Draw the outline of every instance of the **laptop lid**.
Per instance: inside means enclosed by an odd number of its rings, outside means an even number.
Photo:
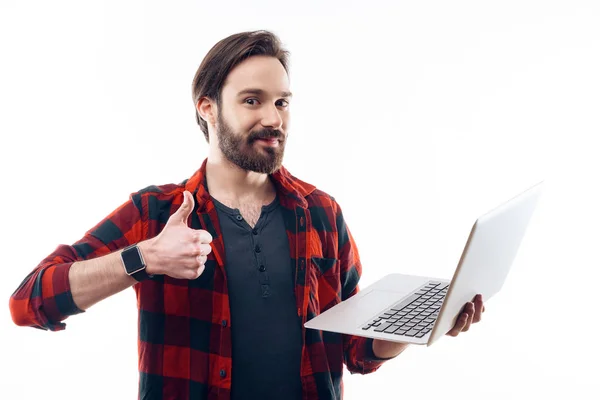
[[[475,221],[453,277],[439,315],[428,342],[428,346],[451,329],[454,325],[457,317],[466,303],[473,300],[475,294],[482,294],[485,302],[498,292],[503,285],[517,253],[542,190],[543,182],[541,182],[480,217]]]

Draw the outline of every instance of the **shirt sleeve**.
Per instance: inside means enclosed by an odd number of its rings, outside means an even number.
[[[362,268],[357,247],[351,234],[344,220],[341,210],[338,205],[336,216],[336,223],[338,235],[338,256],[340,260],[340,274],[342,286],[342,302],[359,292],[359,282],[362,272]],[[380,359],[375,356],[372,349],[372,345],[373,339],[351,335],[343,334],[344,357],[344,361],[350,373],[354,373],[367,374],[376,371],[388,359]]]
[[[38,264],[36,268],[28,274],[10,298],[9,306],[13,322],[20,326],[29,326],[46,330],[56,331],[65,329],[66,324],[61,322],[71,315],[82,313],[73,300],[68,277],[70,268],[74,262],[91,259],[108,254],[126,246],[143,240],[147,227],[142,218],[143,212],[140,194],[133,193],[128,201],[122,204],[86,233],[83,238],[71,245],[60,244],[54,251]]]

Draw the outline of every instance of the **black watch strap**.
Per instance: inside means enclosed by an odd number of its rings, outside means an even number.
[[[138,281],[142,281],[151,278],[152,276],[147,274],[146,270],[146,265],[141,252],[136,243],[125,248],[121,253],[121,259],[126,273],[131,276]]]
[[[152,278],[153,275],[149,275],[144,269],[130,275],[131,276],[138,281],[143,281]]]

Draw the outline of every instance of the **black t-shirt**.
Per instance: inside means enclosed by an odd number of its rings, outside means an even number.
[[[271,204],[262,207],[262,212],[256,225],[253,229],[243,218],[238,210],[229,208],[213,198],[219,217],[225,248],[225,267],[228,285],[231,314],[232,349],[232,399],[301,399],[302,391],[300,373],[302,341],[301,320],[298,316],[294,291],[294,267],[290,258],[289,245],[281,209],[277,198]]]

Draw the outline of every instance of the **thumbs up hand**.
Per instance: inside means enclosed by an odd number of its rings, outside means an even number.
[[[184,191],[184,201],[178,210],[171,215],[161,233],[155,237],[140,243],[139,245],[147,264],[146,270],[148,274],[163,274],[179,279],[197,279],[203,272],[207,256],[211,251],[212,236],[206,230],[195,230],[188,227],[187,221],[193,209],[194,202],[191,192]]]

